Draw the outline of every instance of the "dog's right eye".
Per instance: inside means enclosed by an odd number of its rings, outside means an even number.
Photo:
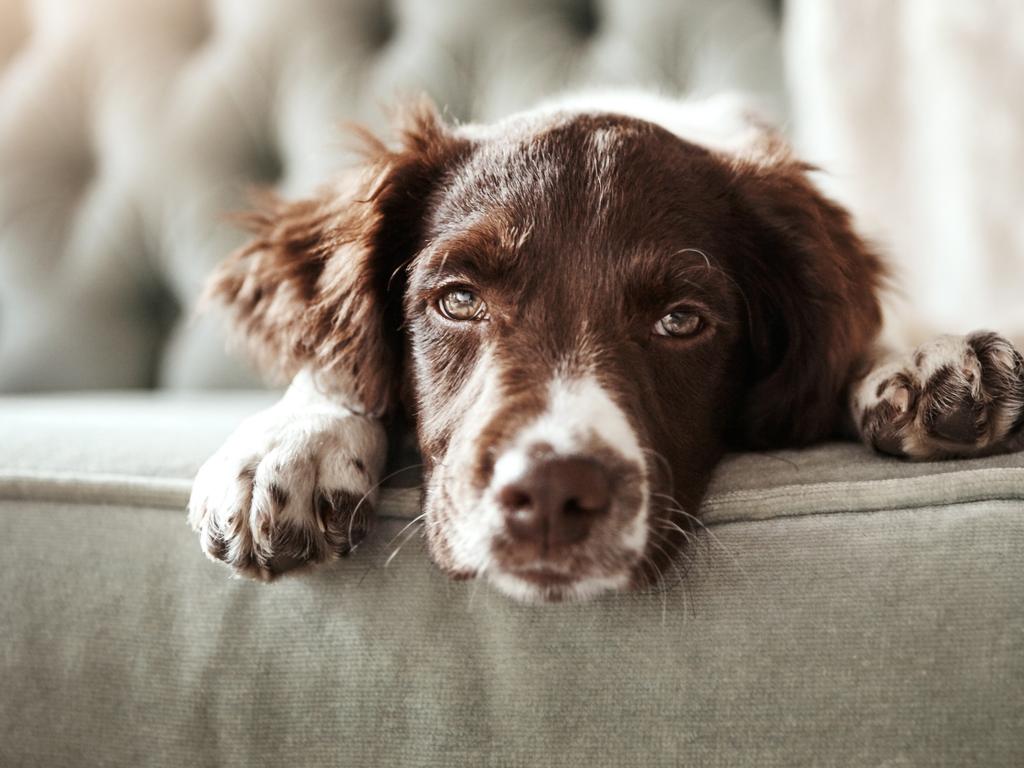
[[[445,293],[440,299],[439,308],[442,314],[447,318],[454,321],[466,321],[483,319],[486,311],[486,305],[480,297],[471,290],[464,288],[456,288]]]

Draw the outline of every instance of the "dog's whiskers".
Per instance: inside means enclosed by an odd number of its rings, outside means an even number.
[[[748,330],[752,335],[754,331],[754,318],[749,300],[745,292],[736,279],[720,266],[718,259],[711,255],[706,251],[702,249],[694,247],[688,247],[680,250],[675,253],[680,254],[689,252],[699,254],[705,260],[705,267],[709,270],[714,270],[723,276],[737,291],[744,305],[746,312]]]
[[[740,563],[735,553],[699,518],[683,508],[676,499],[664,493],[652,492],[651,496],[663,499],[671,503],[665,507],[665,512],[681,515],[688,521],[707,534],[708,540],[718,546],[729,558],[732,563],[745,579],[749,585],[753,583],[749,575]],[[697,542],[693,532],[687,532],[677,523],[666,518],[658,521],[666,527],[670,526],[686,537],[688,541]]]
[[[676,560],[677,557],[681,556],[683,550],[681,545],[670,542],[663,532],[655,530],[655,532],[668,547],[672,548],[671,552],[667,550],[659,544],[653,539],[649,542],[664,554],[668,563],[676,572],[678,579],[678,583],[682,583],[683,579],[683,574],[679,569]]]
[[[660,463],[664,470],[666,480],[669,486],[670,493],[674,493],[674,479],[670,464],[666,458],[659,452],[653,449],[641,446],[641,451],[650,455]],[[652,495],[660,496],[664,494],[653,494]]]
[[[484,567],[478,570],[476,576],[473,580],[474,582],[470,590],[470,596],[467,605],[467,611],[472,611],[474,600],[487,571],[490,565],[489,561]]]
[[[747,582],[748,586],[752,585],[753,583],[749,575],[743,567],[736,556],[706,524],[698,518],[680,507],[676,507],[666,511],[680,514],[700,527],[708,536],[710,541],[714,543],[728,556],[730,560]]]
[[[692,531],[688,531],[683,528],[673,521],[668,519],[662,519],[658,521],[660,527],[664,529],[677,531],[679,533],[684,537],[687,542],[694,542],[694,535]]]
[[[382,567],[387,568],[405,545],[412,537],[421,532],[420,527],[412,527],[421,522],[419,517],[403,528],[401,533],[397,534],[395,538],[406,530],[413,528],[388,557]],[[421,518],[425,515],[420,515]]]
[[[660,595],[662,606],[662,626],[665,625],[667,617],[667,591],[664,581],[664,573],[652,556],[649,554],[643,556],[641,562],[649,566],[657,575],[656,580],[650,585],[650,589]]]
[[[400,468],[382,477],[376,482],[364,493],[355,506],[350,517],[347,535],[349,541],[351,541],[354,521],[363,504],[369,497],[374,492],[384,483],[388,480],[406,471],[423,467],[423,463],[417,463]]]

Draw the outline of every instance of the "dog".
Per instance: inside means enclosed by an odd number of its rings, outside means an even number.
[[[413,424],[423,464],[422,502],[429,552],[439,567],[455,578],[483,577],[515,599],[548,601],[574,599],[650,585],[693,529],[711,473],[726,450],[798,447],[837,437],[858,438],[876,451],[913,460],[982,456],[1024,448],[1024,360],[1009,340],[990,332],[940,337],[910,351],[887,353],[879,345],[887,271],[882,258],[854,231],[849,213],[823,195],[782,137],[732,96],[688,103],[640,94],[563,99],[488,125],[447,125],[427,102],[404,110],[393,146],[366,135],[366,161],[305,201],[271,200],[247,218],[254,239],[217,268],[207,294],[225,305],[258,361],[292,382],[279,403],[245,421],[196,476],[188,516],[208,556],[258,580],[347,554],[367,532],[387,456],[386,422],[403,412]]]

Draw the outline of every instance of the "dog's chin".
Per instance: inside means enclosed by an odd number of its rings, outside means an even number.
[[[589,600],[606,593],[622,591],[630,586],[630,576],[628,572],[612,575],[576,577],[556,570],[538,567],[515,570],[493,569],[487,571],[487,578],[497,589],[508,596],[521,602],[538,603],[551,603]]]

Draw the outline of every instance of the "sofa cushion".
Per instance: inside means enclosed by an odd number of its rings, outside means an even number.
[[[3,497],[52,500],[132,502],[139,499],[174,508],[185,506],[195,473],[244,417],[274,403],[276,393],[257,391],[186,393],[137,391],[65,396],[48,395],[0,397],[0,487]],[[727,457],[713,479],[703,510],[704,521],[715,523],[832,512],[861,512],[877,509],[1024,498],[1024,453],[968,461],[904,462],[879,456],[854,443],[836,443],[809,450],[738,454]],[[390,514],[413,517],[417,514],[415,493],[397,489],[385,492],[384,510]]]
[[[0,399],[0,681],[0,764],[322,765],[1020,765],[1024,753],[1024,454],[976,461],[912,464],[879,458],[852,444],[729,458],[718,472],[706,508],[707,534],[667,576],[664,588],[566,606],[519,605],[478,583],[450,583],[428,562],[417,527],[402,531],[416,511],[415,491],[386,492],[378,532],[352,558],[266,586],[236,579],[203,557],[183,515],[191,474],[243,415],[268,403],[267,394],[194,395]]]
[[[225,215],[247,206],[247,193],[255,184],[272,186],[287,196],[309,195],[319,182],[356,157],[337,129],[344,121],[362,121],[381,131],[387,122],[386,104],[426,92],[454,119],[497,119],[565,89],[593,86],[648,86],[675,93],[741,90],[763,96],[777,114],[783,101],[777,4],[768,0],[681,0],[637,3],[633,0],[431,0],[427,2],[382,2],[375,0],[100,0],[52,5],[38,0],[0,0],[0,391],[149,386],[184,388],[252,385],[253,372],[224,356],[222,322],[192,312],[205,275],[244,237]]]

